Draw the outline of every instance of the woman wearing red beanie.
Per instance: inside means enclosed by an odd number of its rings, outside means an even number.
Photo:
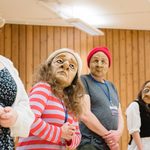
[[[105,80],[106,73],[108,72],[109,68],[111,65],[111,56],[109,50],[105,47],[96,47],[90,51],[87,57],[87,64],[90,70],[90,74],[85,75],[81,76],[81,79],[85,88],[86,92],[85,100],[84,111],[80,119],[81,119],[80,129],[81,131],[82,137],[80,145],[77,150],[92,149],[90,148],[97,150],[117,150],[119,149],[119,145],[118,143],[123,131],[123,119],[118,94],[114,85],[109,81]]]

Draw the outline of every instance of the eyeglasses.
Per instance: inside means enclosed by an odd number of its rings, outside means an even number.
[[[149,88],[145,88],[143,91],[144,94],[148,93],[150,90]]]

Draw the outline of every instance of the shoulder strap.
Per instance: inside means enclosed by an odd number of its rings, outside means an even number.
[[[135,99],[134,102],[137,102],[139,105],[139,100],[137,99]]]
[[[128,144],[131,145],[132,140],[133,138],[131,134],[130,136],[130,140]]]

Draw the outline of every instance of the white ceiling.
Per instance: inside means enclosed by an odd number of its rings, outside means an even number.
[[[69,18],[76,17],[80,18],[86,22],[96,27],[103,28],[126,29],[150,30],[150,0],[42,0],[48,6],[53,6],[54,12],[62,13]],[[0,17],[3,17],[6,21],[6,23],[25,24],[41,25],[60,26],[70,26],[70,24],[66,22],[66,20],[57,15],[49,9],[45,7],[37,0],[0,0]]]

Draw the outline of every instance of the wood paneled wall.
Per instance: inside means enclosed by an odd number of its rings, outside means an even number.
[[[82,32],[77,29],[70,27],[50,27],[46,26],[14,25],[7,24],[2,28],[0,30],[0,54],[5,56],[11,59],[14,63],[16,67],[19,71],[21,78],[24,83],[28,92],[29,88],[30,89],[32,81],[32,75],[34,70],[38,65],[40,63],[47,58],[48,54],[56,49],[66,47],[74,49],[80,54],[83,61],[83,73],[87,73],[88,69],[86,65],[86,57],[89,50],[94,47],[99,46],[107,46],[110,50],[113,58],[112,65],[106,78],[114,82],[118,90],[120,96],[122,109],[123,110],[124,118],[125,120],[125,111],[128,104],[135,98],[140,87],[145,81],[150,79],[150,31],[146,31],[126,30],[103,29],[105,36],[101,36],[93,37],[86,34]],[[128,138],[128,134],[126,128],[126,120],[125,122],[125,128],[123,136],[120,143],[121,147],[121,150],[126,150],[127,146]]]

